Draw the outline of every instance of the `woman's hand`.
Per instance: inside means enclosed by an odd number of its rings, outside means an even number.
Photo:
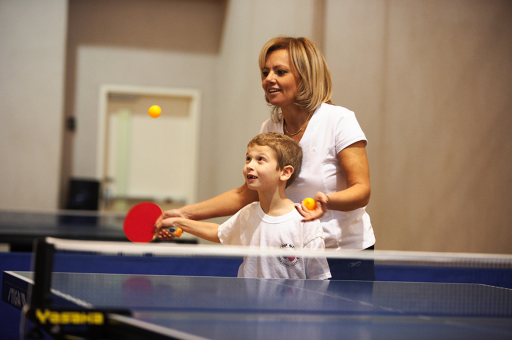
[[[315,207],[312,211],[306,208],[302,200],[300,204],[296,204],[295,206],[298,212],[304,217],[303,222],[306,222],[321,218],[327,210],[328,202],[329,204],[329,199],[326,194],[322,193],[323,192],[318,192],[314,197]]]

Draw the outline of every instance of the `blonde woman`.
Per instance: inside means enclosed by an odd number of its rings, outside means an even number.
[[[301,203],[296,209],[304,216],[304,220],[320,219],[324,231],[326,248],[358,251],[373,249],[375,239],[369,216],[365,210],[370,198],[371,189],[369,175],[369,167],[365,148],[367,140],[357,121],[354,113],[345,108],[333,105],[330,99],[332,91],[331,75],[323,56],[314,43],[306,38],[276,37],[267,42],[259,54],[259,65],[265,98],[271,108],[271,118],[263,123],[260,132],[280,132],[299,142],[304,153],[302,168],[295,182],[286,189],[286,195],[297,204],[307,197],[314,197],[318,207],[310,214]],[[258,200],[257,192],[250,190],[244,185],[203,202],[164,212],[159,220],[179,216],[195,220],[232,215],[248,204]],[[332,279],[375,280],[373,261],[359,261],[328,259]],[[164,239],[172,237],[163,230],[159,236]]]

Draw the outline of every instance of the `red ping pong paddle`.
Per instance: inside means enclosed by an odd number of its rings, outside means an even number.
[[[146,243],[155,240],[157,236],[155,232],[155,222],[162,213],[161,208],[156,204],[149,202],[144,202],[136,205],[130,209],[125,218],[123,225],[123,229],[126,236],[130,241],[140,243]],[[174,228],[170,227],[169,230],[173,236],[180,237],[182,233],[181,228]]]

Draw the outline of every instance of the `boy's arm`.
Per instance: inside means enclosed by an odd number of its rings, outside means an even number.
[[[164,228],[172,227],[177,228],[181,228],[183,231],[212,242],[220,243],[220,240],[218,236],[218,230],[219,224],[207,222],[196,221],[178,217],[179,218],[168,218],[158,221],[156,225],[157,231],[160,239],[168,239],[167,235],[168,231]]]

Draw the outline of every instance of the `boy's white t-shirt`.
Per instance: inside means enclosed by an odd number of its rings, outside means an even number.
[[[312,197],[319,191],[327,194],[347,189],[346,179],[338,159],[338,153],[355,142],[366,141],[366,137],[359,124],[353,112],[345,108],[324,103],[319,106],[313,115],[300,142],[303,152],[303,160],[301,170],[298,176],[286,190],[286,196],[295,203],[299,203],[303,198]],[[375,238],[369,216],[364,207],[351,211],[345,212],[332,210],[328,210],[320,220],[324,228],[326,248],[362,250],[375,244]],[[262,124],[260,133],[269,132],[278,132],[283,133],[283,120],[276,123],[269,119]]]
[[[303,218],[295,209],[286,215],[276,217],[267,215],[263,211],[259,202],[254,202],[243,208],[218,228],[218,236],[222,244],[229,245],[238,245],[262,248],[281,248],[286,251],[286,256],[267,256],[263,257],[253,256],[246,256],[238,271],[238,277],[255,278],[315,279],[327,279],[331,277],[326,257],[316,258],[307,258],[290,256],[294,249],[300,250],[305,249],[323,249],[325,246],[322,226],[318,220],[310,222],[300,222]]]

